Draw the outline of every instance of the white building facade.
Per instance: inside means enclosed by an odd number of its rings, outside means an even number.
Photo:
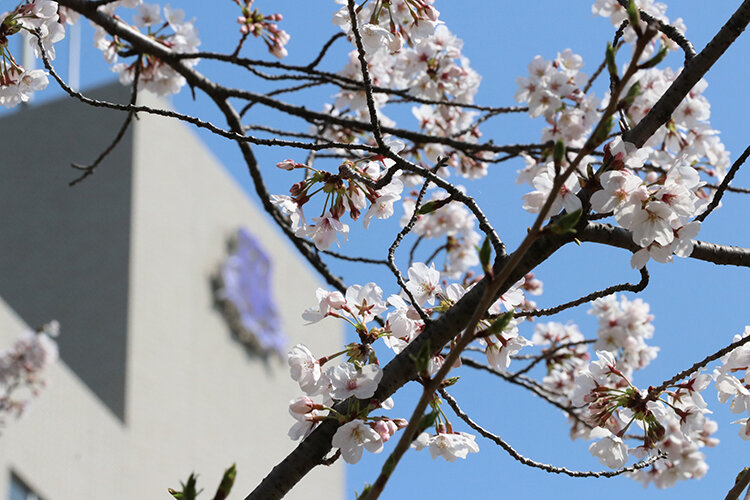
[[[183,123],[141,113],[116,149],[89,178],[73,188],[67,185],[76,173],[68,164],[90,162],[109,144],[126,116],[121,112],[91,107],[69,99],[27,109],[0,120],[0,138],[7,161],[0,162],[0,348],[8,346],[21,330],[55,319],[61,323],[60,360],[47,372],[48,385],[19,421],[10,420],[0,434],[0,498],[20,499],[31,492],[44,500],[172,498],[167,492],[196,471],[203,497],[210,498],[226,468],[236,462],[238,471],[232,498],[243,498],[296,444],[286,436],[293,421],[287,412],[288,401],[301,394],[281,356],[260,355],[237,340],[218,306],[212,282],[228,254],[227,242],[244,227],[268,258],[269,299],[276,308],[287,346],[302,342],[318,353],[334,352],[342,343],[341,331],[326,324],[304,326],[299,313],[314,302],[318,280],[280,234]],[[310,498],[310,490],[332,499],[343,497],[343,469],[339,464],[315,469],[288,497]],[[89,94],[97,98],[127,103],[129,90],[111,85]],[[150,105],[165,105],[148,96]]]

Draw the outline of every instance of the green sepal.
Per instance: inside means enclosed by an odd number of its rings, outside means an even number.
[[[228,496],[232,488],[235,481],[237,471],[236,468],[236,464],[234,464],[225,471],[219,486],[213,500],[225,500]]]
[[[558,235],[562,235],[576,232],[575,227],[579,222],[582,212],[582,208],[566,214],[558,218],[553,223],[549,225],[549,230]]]

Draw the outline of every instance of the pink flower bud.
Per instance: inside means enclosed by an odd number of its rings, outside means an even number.
[[[289,171],[293,170],[298,167],[298,164],[294,161],[290,159],[289,159],[276,163],[277,168],[279,168],[283,170]]]
[[[387,421],[380,420],[370,425],[378,434],[383,442],[387,442],[390,438],[392,434],[388,425]]]
[[[306,396],[302,396],[290,401],[289,411],[294,414],[298,414],[303,415],[309,413],[314,409],[315,405],[314,401],[310,398]]]
[[[409,422],[405,419],[401,418],[396,418],[398,419],[393,419],[392,422],[396,425],[398,429],[402,429],[407,427]]]

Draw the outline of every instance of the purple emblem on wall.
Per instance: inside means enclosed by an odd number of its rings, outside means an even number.
[[[245,228],[239,228],[231,253],[220,269],[218,298],[234,333],[249,347],[264,354],[271,352],[284,353],[286,348],[286,337],[282,331],[280,318],[272,295],[270,279],[271,263],[269,258],[257,241]]]

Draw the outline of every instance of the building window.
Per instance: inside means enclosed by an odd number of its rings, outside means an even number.
[[[9,500],[41,500],[41,498],[35,493],[19,478],[15,474],[11,473],[10,488],[10,493]]]

